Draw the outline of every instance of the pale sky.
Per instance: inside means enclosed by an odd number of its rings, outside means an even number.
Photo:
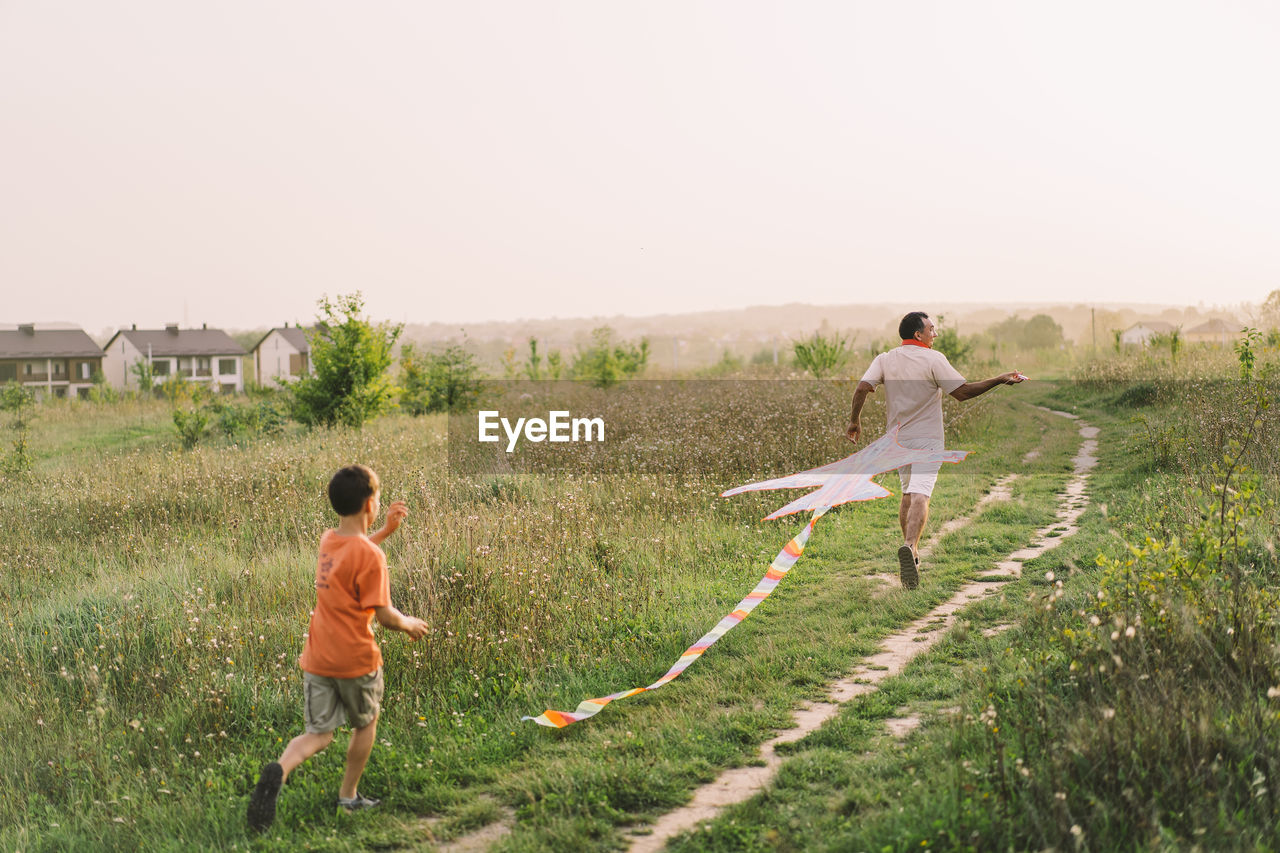
[[[699,2],[695,0],[426,2],[0,0],[0,322],[71,320],[89,329],[175,320],[246,329],[311,318],[319,295],[363,289],[373,316],[417,322],[676,312],[789,302],[1068,301],[1255,302],[1280,285],[1280,50],[1280,5],[1266,2]]]

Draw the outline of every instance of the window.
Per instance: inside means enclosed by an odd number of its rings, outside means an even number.
[[[65,363],[61,361],[53,362],[53,371],[54,375],[63,375],[65,368]]]
[[[152,374],[155,376],[168,376],[170,373],[170,369],[171,365],[169,359],[165,359],[152,362]]]
[[[32,368],[32,364],[28,362],[24,364],[24,375],[28,376],[32,375],[33,371]]]
[[[233,358],[224,358],[218,360],[218,373],[224,376],[237,374],[236,362],[237,360]]]
[[[88,380],[91,378],[92,366],[90,362],[80,362],[80,378],[84,380]]]
[[[11,380],[16,380],[18,375],[17,364],[0,364],[0,382]]]

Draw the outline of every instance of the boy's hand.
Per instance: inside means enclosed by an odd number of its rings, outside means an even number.
[[[387,535],[393,533],[407,516],[408,512],[407,506],[404,501],[395,501],[389,507],[387,511],[383,529]]]
[[[418,640],[428,632],[429,628],[426,622],[415,617],[406,616],[401,630],[408,635],[412,641]]]

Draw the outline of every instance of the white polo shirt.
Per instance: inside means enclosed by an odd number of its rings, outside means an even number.
[[[887,425],[901,424],[899,439],[928,439],[940,442],[944,439],[941,398],[966,382],[941,352],[925,347],[906,344],[877,356],[862,377],[862,381],[878,386],[884,384],[887,397]]]

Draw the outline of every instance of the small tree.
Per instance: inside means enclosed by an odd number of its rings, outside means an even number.
[[[539,380],[543,378],[541,369],[542,357],[538,352],[538,343],[536,337],[530,337],[528,341],[529,347],[529,352],[524,369],[526,376],[531,380]]]
[[[808,338],[793,343],[794,356],[797,364],[818,379],[824,378],[846,363],[850,353],[846,339],[838,335],[828,336],[819,331]]]
[[[93,372],[91,380],[94,386],[89,390],[89,400],[100,403],[113,402],[119,399],[119,395],[116,390],[109,385],[102,370],[98,369]]]
[[[154,371],[151,362],[146,359],[139,357],[130,367],[130,371],[134,376],[138,383],[139,393],[150,396],[154,391]]]
[[[358,427],[392,407],[395,387],[385,372],[392,362],[393,347],[402,332],[401,324],[373,323],[362,316],[363,297],[358,292],[339,296],[332,302],[327,296],[320,300],[316,328],[308,333],[313,373],[292,383],[291,415],[308,426],[341,424]]]
[[[1241,330],[1242,336],[1235,346],[1235,350],[1239,361],[1241,379],[1247,382],[1251,380],[1256,359],[1255,348],[1262,338],[1261,333],[1253,328],[1245,328]]]
[[[1171,362],[1176,362],[1178,354],[1182,347],[1183,342],[1181,336],[1181,326],[1175,328],[1169,333],[1168,343],[1171,356]]]
[[[418,353],[410,343],[402,347],[401,364],[401,407],[414,416],[432,412],[462,410],[470,406],[479,394],[481,382],[479,368],[472,354],[459,345],[451,345],[440,353]]]
[[[945,325],[945,318],[942,314],[938,316],[938,325],[942,328],[932,345],[934,349],[938,350],[951,362],[957,364],[963,363],[973,351],[975,347],[973,342],[962,338],[956,330]]]
[[[649,351],[648,338],[642,338],[638,343],[614,341],[614,332],[609,326],[593,329],[591,345],[579,351],[575,356],[571,371],[574,378],[587,381],[598,387],[607,388],[621,380],[631,378],[642,372],[647,362]]]
[[[559,350],[553,350],[548,353],[547,358],[547,365],[546,378],[553,380],[559,380],[563,374],[564,366],[562,356]]]
[[[12,415],[13,419],[10,424],[13,435],[11,450],[3,459],[3,471],[10,476],[22,476],[30,472],[33,466],[28,444],[29,424],[34,414],[35,397],[33,391],[13,381],[9,381],[0,392],[0,408]]]
[[[1260,315],[1260,326],[1272,332],[1280,330],[1280,289],[1272,290],[1261,306]]]
[[[207,411],[196,409],[186,410],[176,407],[172,412],[173,422],[184,447],[189,450],[193,449],[207,433],[209,429],[209,415]]]

